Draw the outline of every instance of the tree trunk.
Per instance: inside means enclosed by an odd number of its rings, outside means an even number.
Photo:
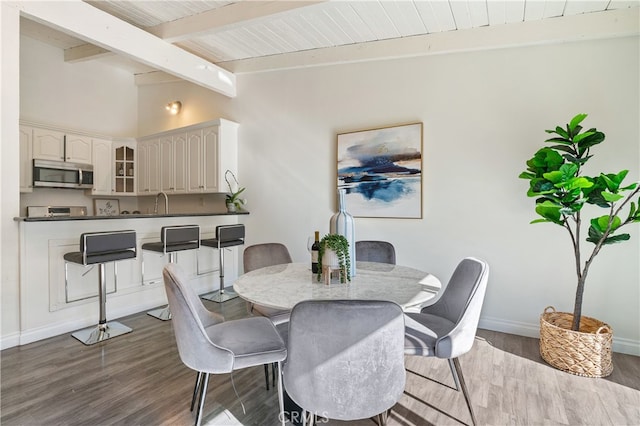
[[[576,293],[574,305],[573,319],[572,326],[572,330],[579,331],[581,316],[582,302],[583,298],[585,279],[584,281],[584,275],[579,278]]]

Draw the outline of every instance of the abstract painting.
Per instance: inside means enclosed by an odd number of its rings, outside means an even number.
[[[422,122],[339,134],[337,138],[337,188],[346,190],[345,202],[347,211],[356,217],[397,218],[422,218]]]

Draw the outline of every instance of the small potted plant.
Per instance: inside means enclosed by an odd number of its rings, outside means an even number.
[[[627,170],[612,174],[601,173],[593,176],[582,175],[582,169],[593,155],[592,148],[605,140],[605,134],[594,128],[584,131],[580,123],[586,118],[587,114],[578,114],[564,128],[559,126],[546,132],[557,136],[545,140],[554,145],[540,148],[527,163],[527,169],[518,176],[530,181],[527,195],[535,198],[535,211],[540,217],[530,223],[552,223],[565,229],[570,237],[572,249],[574,253],[577,282],[573,314],[557,312],[549,306],[541,316],[540,349],[543,359],[556,368],[586,377],[604,377],[612,372],[611,353],[612,332],[608,324],[582,315],[582,303],[587,275],[594,259],[604,246],[629,240],[630,234],[618,232],[626,225],[640,221],[640,207],[631,199],[639,194],[640,188],[637,182],[623,185]],[[590,219],[586,241],[593,244],[593,248],[583,262],[581,250],[583,219],[581,215],[583,207],[587,204],[605,209],[602,213]],[[629,204],[628,214],[623,215],[623,208]]]
[[[235,212],[239,210],[242,210],[242,206],[246,203],[246,199],[239,198],[240,194],[247,188],[240,187],[238,182],[235,176],[232,171],[226,169],[225,176],[225,180],[227,184],[229,191],[226,195],[226,205],[228,212]],[[230,175],[235,185],[236,190],[234,190],[230,182],[228,176]]]
[[[340,282],[345,283],[351,281],[350,268],[350,263],[349,244],[347,240],[343,235],[337,234],[326,234],[320,241],[320,246],[318,256],[318,281],[320,280],[323,272],[323,257],[325,260],[325,266],[339,267],[340,272]],[[337,260],[337,265],[327,263],[329,262],[334,263],[328,259],[335,257]]]

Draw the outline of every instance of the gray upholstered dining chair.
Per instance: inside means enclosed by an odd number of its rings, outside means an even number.
[[[283,413],[283,386],[290,398],[306,413],[311,413],[311,425],[316,414],[329,419],[348,421],[378,416],[381,425],[386,423],[387,413],[396,403],[404,392],[405,378],[403,341],[404,337],[404,315],[400,306],[390,301],[353,300],[309,300],[298,303],[291,311],[288,340],[288,357],[282,366],[279,390],[281,409]],[[307,415],[303,415],[305,425]],[[281,419],[284,426],[284,414]]]
[[[489,270],[488,264],[484,261],[469,257],[464,259],[458,264],[441,297],[432,305],[422,308],[420,313],[406,313],[405,351],[406,355],[414,355],[447,359],[451,370],[457,391],[462,391],[474,425],[476,421],[467,387],[466,386],[458,358],[470,350],[474,342],[487,285]]]
[[[280,243],[263,243],[249,246],[245,248],[243,255],[243,267],[245,273],[264,267],[288,263],[292,263],[292,259],[286,246]],[[289,310],[284,310],[276,309],[253,303],[247,301],[247,306],[248,312],[254,315],[264,316],[269,318],[275,325],[288,321],[289,317]]]
[[[356,261],[363,261],[383,263],[396,264],[395,247],[390,243],[385,241],[365,240],[360,241],[356,241],[355,247],[356,251]]]
[[[272,323],[267,318],[255,317],[229,321],[224,321],[222,317],[207,310],[198,296],[188,284],[183,271],[178,264],[168,264],[163,271],[166,292],[172,312],[172,324],[180,358],[186,366],[198,372],[191,405],[192,411],[197,398],[199,400],[195,422],[196,426],[200,425],[210,374],[230,373],[238,369],[283,361],[287,353],[285,344]]]
[[[290,263],[292,263],[292,259],[286,246],[280,243],[262,243],[251,245],[245,248],[243,255],[243,268],[245,273],[268,266]],[[286,330],[286,323],[289,319],[290,311],[277,309],[246,301],[248,313],[269,318],[275,325],[279,325],[283,324],[278,330]],[[264,364],[266,388],[269,391],[269,379],[268,364]],[[272,380],[275,384],[275,365],[272,371]]]

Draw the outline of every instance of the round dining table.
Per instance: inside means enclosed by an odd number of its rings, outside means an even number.
[[[441,281],[433,275],[410,267],[380,263],[358,261],[356,265],[356,274],[349,283],[333,283],[326,285],[323,279],[318,280],[317,274],[312,273],[308,263],[291,263],[264,267],[241,275],[233,284],[234,291],[247,301],[276,309],[290,309],[300,301],[314,299],[360,299],[393,301],[409,312],[419,310],[421,306],[435,297],[441,289]]]

